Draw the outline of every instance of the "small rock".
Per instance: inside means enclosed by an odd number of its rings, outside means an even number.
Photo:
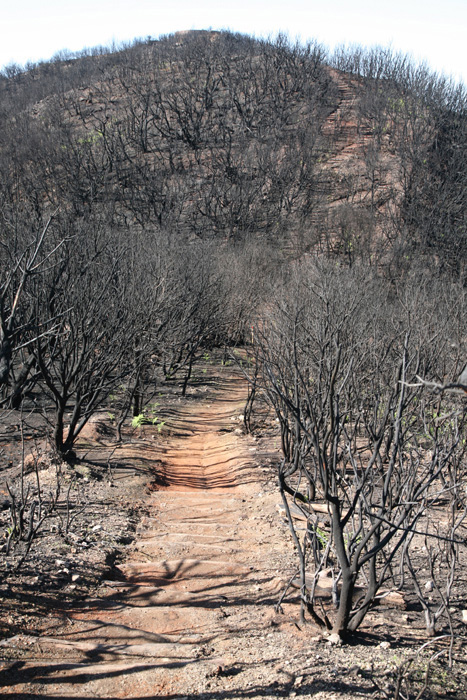
[[[212,670],[207,673],[207,677],[216,677],[224,674],[224,669],[222,665],[218,665],[215,669]]]
[[[335,633],[330,635],[328,639],[328,643],[331,645],[335,645],[340,646],[342,645],[342,640],[339,634]]]
[[[80,581],[81,580],[81,576],[78,574],[73,574],[71,578],[72,582],[74,582],[75,583]]]
[[[467,610],[462,610],[462,620],[466,625],[467,623]]]
[[[379,646],[380,648],[385,649],[389,649],[391,647],[390,642],[386,641],[384,641],[379,644]]]
[[[434,584],[432,580],[430,580],[425,583],[424,587],[427,592],[432,592],[434,589]]]

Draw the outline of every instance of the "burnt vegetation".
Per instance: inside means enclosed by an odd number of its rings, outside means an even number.
[[[61,54],[49,63],[6,68],[0,76],[0,374],[2,411],[46,411],[50,444],[61,459],[72,461],[80,431],[111,394],[119,393],[119,421],[142,415],[153,383],[181,375],[185,394],[196,361],[210,348],[246,347],[250,362],[243,366],[250,384],[245,424],[252,431],[266,405],[279,422],[282,450],[277,479],[296,545],[302,615],[343,637],[356,631],[382,591],[413,591],[430,635],[455,630],[453,591],[465,534],[465,400],[463,392],[441,389],[456,380],[467,360],[465,304],[467,103],[465,89],[387,50],[326,52],[319,44],[293,45],[283,37],[267,42],[225,32],[191,32],[111,50],[99,49],[76,55]],[[8,557],[15,540],[31,540],[46,509],[33,508],[28,526],[19,518],[18,493],[11,504],[12,522],[3,556]],[[323,575],[331,577],[334,606],[325,607],[315,594]],[[290,507],[301,509],[307,528],[299,532]]]

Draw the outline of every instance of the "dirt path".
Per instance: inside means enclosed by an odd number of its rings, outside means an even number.
[[[20,699],[79,698],[185,700],[270,700],[277,697],[301,697],[316,700],[345,700],[393,697],[398,668],[424,640],[399,611],[384,610],[368,616],[360,637],[351,644],[337,648],[311,624],[299,629],[296,591],[290,590],[279,615],[273,606],[295,569],[293,551],[287,526],[278,508],[278,497],[272,471],[266,467],[268,457],[276,458],[275,431],[267,429],[259,439],[244,436],[241,429],[245,384],[230,370],[211,368],[184,402],[173,393],[163,412],[165,440],[149,425],[122,447],[116,459],[115,484],[105,492],[110,499],[104,506],[97,501],[90,522],[91,531],[106,526],[115,515],[111,506],[120,500],[124,514],[133,498],[144,501],[146,515],[140,519],[134,540],[109,579],[101,581],[93,597],[71,599],[68,610],[51,597],[41,634],[15,634],[0,641],[0,687],[4,696]],[[449,671],[450,683],[440,682],[429,698],[466,698],[463,665]],[[100,464],[113,445],[97,441],[89,454]],[[144,486],[157,476],[148,489]]]
[[[128,557],[116,570],[115,580],[102,582],[97,599],[89,601],[84,609],[70,611],[65,624],[62,617],[51,622],[48,633],[38,638],[21,636],[9,643],[28,659],[11,663],[6,691],[19,697],[103,697],[107,698],[198,697],[214,688],[225,690],[256,685],[280,654],[271,639],[285,633],[275,621],[273,605],[284,579],[278,567],[284,552],[279,544],[271,552],[272,529],[277,528],[276,498],[271,485],[270,493],[264,493],[264,479],[255,464],[255,442],[239,434],[245,387],[241,379],[228,377],[202,401],[181,403],[171,414],[165,426],[171,432],[158,473],[158,484],[147,504],[149,516],[143,518]],[[249,668],[252,681],[247,681]]]

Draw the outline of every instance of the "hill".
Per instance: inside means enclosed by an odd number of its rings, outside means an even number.
[[[110,224],[173,233],[184,239],[262,240],[298,253],[309,251],[336,255],[350,262],[360,259],[406,267],[422,256],[459,274],[466,254],[465,205],[466,96],[462,86],[457,87],[387,51],[341,53],[330,58],[317,44],[291,45],[280,36],[275,42],[254,40],[246,36],[209,31],[180,33],[157,41],[140,42],[113,53],[99,50],[22,69],[9,68],[0,81],[1,122],[0,157],[2,211],[18,220],[18,204],[25,208],[29,226],[36,220],[38,228],[57,207],[73,218],[105,211]]]

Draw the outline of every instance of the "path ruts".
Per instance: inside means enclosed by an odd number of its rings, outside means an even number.
[[[240,420],[246,388],[241,378],[230,377],[218,382],[205,399],[182,402],[171,412],[166,424],[170,437],[157,472],[157,489],[151,495],[128,558],[117,568],[114,580],[104,582],[97,597],[81,610],[70,611],[70,622],[39,638],[17,637],[18,649],[28,648],[28,662],[21,664],[21,682],[8,686],[5,691],[18,696],[133,698],[162,697],[197,697],[200,684],[236,664],[247,636],[258,632],[251,629],[256,606],[264,604],[270,609],[271,596],[277,593],[280,581],[267,573],[271,562],[257,552],[267,551],[267,530],[271,523],[259,523],[255,508],[261,488],[258,471],[254,467],[254,443],[240,434]]]

